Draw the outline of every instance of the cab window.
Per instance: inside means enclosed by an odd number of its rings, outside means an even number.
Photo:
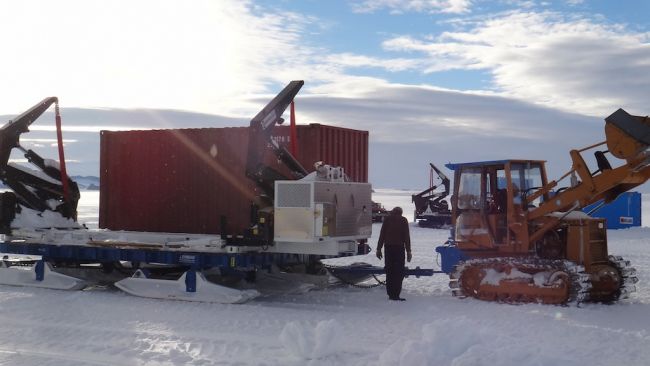
[[[511,177],[513,188],[513,199],[515,204],[522,204],[524,201],[526,196],[531,194],[541,187],[543,186],[541,169],[541,165],[538,163],[513,163],[511,166]],[[541,197],[528,204],[537,207],[541,202]]]
[[[462,170],[460,177],[460,181],[458,191],[458,208],[462,210],[469,209],[480,209],[481,187],[481,170],[477,168],[470,168]]]

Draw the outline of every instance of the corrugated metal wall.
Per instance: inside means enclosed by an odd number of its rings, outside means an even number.
[[[250,222],[250,205],[257,188],[245,176],[245,167],[248,139],[248,127],[101,132],[100,163],[100,229],[164,232],[220,233],[220,215],[227,215],[231,232],[241,232]],[[368,132],[321,125],[297,125],[298,147],[297,159],[309,171],[313,171],[313,162],[322,161],[331,165],[343,166],[346,172],[354,181],[367,182],[368,174]],[[289,126],[277,126],[274,137],[282,145],[289,146]],[[284,167],[280,165],[269,150],[265,157],[267,165],[284,172]]]
[[[313,162],[322,161],[331,165],[344,167],[346,174],[351,177],[353,181],[362,182],[368,182],[368,132],[316,124],[305,126],[297,126],[298,146],[298,159],[309,171],[313,171]],[[284,126],[284,130],[277,131],[289,137],[289,128]]]

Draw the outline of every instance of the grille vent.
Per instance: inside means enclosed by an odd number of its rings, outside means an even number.
[[[311,185],[307,183],[308,184],[278,184],[277,189],[276,205],[281,208],[298,207],[303,208],[307,208],[311,207]]]

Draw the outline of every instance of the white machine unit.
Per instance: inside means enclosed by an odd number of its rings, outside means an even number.
[[[315,243],[336,240],[336,241],[366,239],[370,237],[372,225],[371,216],[371,185],[367,183],[321,180],[310,180],[308,175],[305,179],[294,181],[275,181],[274,234],[274,242],[292,242]]]

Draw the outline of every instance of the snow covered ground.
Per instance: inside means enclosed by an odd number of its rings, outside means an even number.
[[[452,297],[444,275],[406,279],[403,295],[408,301],[399,303],[387,301],[384,287],[364,289],[341,287],[294,295],[277,295],[260,298],[242,305],[226,305],[143,299],[109,289],[69,292],[41,289],[0,286],[0,364],[15,365],[586,365],[650,365],[650,227],[609,232],[610,251],[631,260],[638,271],[638,291],[628,300],[615,305],[588,304],[579,308],[536,305],[502,305]],[[434,248],[447,239],[448,231],[412,227],[413,266],[437,268]],[[411,192],[378,190],[373,198],[389,208],[400,204],[412,220]],[[80,220],[92,227],[97,226],[98,192],[84,191],[79,210]],[[363,261],[379,264],[373,253],[367,256],[335,260],[339,262]],[[371,244],[376,244],[380,224],[375,224]],[[649,198],[644,195],[644,212],[650,214]]]

